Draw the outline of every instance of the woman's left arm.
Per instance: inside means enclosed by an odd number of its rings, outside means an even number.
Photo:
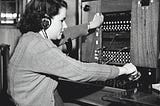
[[[98,13],[96,13],[93,18],[93,20],[85,24],[76,25],[71,27],[69,27],[65,29],[63,35],[64,33],[64,38],[61,40],[60,45],[64,44],[68,39],[69,38],[74,39],[81,36],[85,36],[88,35],[89,30],[94,29],[98,27],[103,23],[104,17],[102,14]]]
[[[67,43],[67,41],[69,38],[74,39],[78,37],[87,35],[88,33],[88,24],[86,23],[87,24],[83,24],[70,27],[66,28],[63,33],[64,34],[64,38],[60,41],[60,45],[63,45],[66,41]]]

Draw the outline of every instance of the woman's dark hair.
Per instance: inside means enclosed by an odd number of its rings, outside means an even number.
[[[59,13],[59,9],[62,7],[68,8],[67,7],[67,3],[63,0],[31,0],[26,6],[26,7],[25,11],[20,20],[17,27],[18,27],[18,28],[22,34],[25,33],[29,32],[30,31],[34,32],[38,32],[43,29],[42,25],[41,24],[43,17],[44,19],[47,14],[47,17],[51,18]]]

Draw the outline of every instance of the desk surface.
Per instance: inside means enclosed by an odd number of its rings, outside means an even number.
[[[86,103],[95,105],[100,106],[104,106],[108,105],[108,101],[111,102],[117,102],[126,104],[126,105],[127,106],[128,106],[127,103],[128,104],[135,106],[135,104],[137,104],[147,106],[160,106],[160,95],[150,94],[145,93],[141,92],[136,92],[136,93],[129,96],[127,96],[118,97],[112,96],[107,94],[109,93],[104,90],[100,90],[100,91],[95,92],[82,98],[78,99],[80,101]]]
[[[66,97],[67,99],[69,94],[73,100],[74,99],[75,99],[81,102],[97,106],[106,106],[110,104],[108,103],[115,102],[127,104],[125,105],[128,106],[128,103],[131,106],[135,106],[135,104],[138,104],[146,106],[160,106],[160,93],[159,95],[156,93],[146,93],[137,91],[136,93],[133,93],[128,96],[129,95],[123,96],[119,95],[120,92],[126,91],[123,89],[119,89],[105,86],[105,87],[92,86],[92,85],[85,84],[81,83],[83,84],[67,81],[61,81],[64,83],[61,83],[63,87],[62,88],[60,92],[66,90],[66,91],[64,95],[68,95]],[[71,92],[67,92],[71,90],[73,91]],[[114,93],[118,95],[113,95]]]

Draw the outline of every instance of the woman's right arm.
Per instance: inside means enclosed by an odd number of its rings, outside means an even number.
[[[129,74],[137,71],[135,66],[131,64],[129,64],[121,69],[118,67],[110,65],[105,65],[94,63],[84,63],[76,60],[70,57],[65,55],[60,49],[56,48],[51,48],[50,50],[46,50],[46,51],[35,55],[34,57],[33,55],[33,60],[31,64],[33,66],[33,70],[37,71],[37,72],[49,74],[64,78],[66,78],[75,81],[95,81],[97,80],[104,81],[108,79],[111,79],[123,74]]]

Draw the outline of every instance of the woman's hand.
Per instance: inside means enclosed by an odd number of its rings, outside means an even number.
[[[93,29],[98,27],[103,23],[104,17],[101,13],[96,13],[94,16],[93,20],[89,22],[88,29]]]
[[[118,67],[120,71],[119,70],[119,75],[126,74],[130,74],[135,73],[136,75],[137,71],[137,68],[135,67],[136,66],[131,63],[128,63],[123,66],[121,67]]]
[[[126,69],[126,74],[136,74],[137,72],[137,68],[135,67],[136,66],[131,63],[128,63],[126,64],[122,67]]]
[[[140,78],[141,74],[142,73],[138,72],[136,66],[131,63],[129,63],[125,64],[123,67],[119,67],[119,71],[120,69],[119,74],[119,75],[126,74],[128,75],[128,79],[134,81]]]
[[[137,69],[132,63],[128,63],[126,64],[122,67],[126,68],[127,72],[126,70],[126,74],[128,74],[128,79],[132,81],[134,81],[140,78],[141,77],[141,73],[137,71]]]

